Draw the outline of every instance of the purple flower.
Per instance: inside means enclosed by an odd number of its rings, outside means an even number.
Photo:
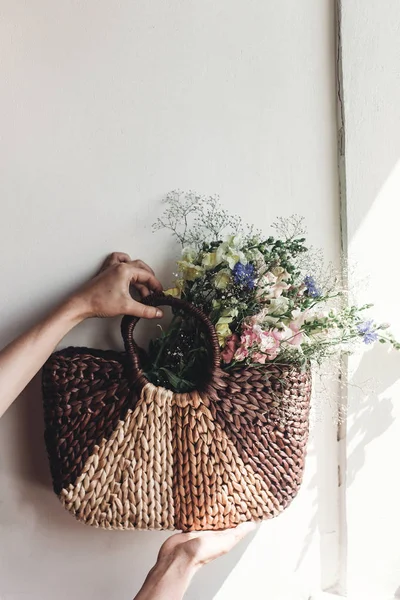
[[[239,262],[235,266],[233,270],[234,280],[236,284],[249,288],[249,289],[253,289],[255,284],[255,269],[253,265],[249,263],[245,265]]]
[[[321,291],[317,286],[315,280],[311,275],[307,275],[304,280],[304,283],[306,287],[307,293],[310,297],[315,298],[322,296]]]
[[[374,328],[374,324],[372,320],[368,320],[357,325],[357,329],[365,344],[372,344],[378,340],[378,335]]]

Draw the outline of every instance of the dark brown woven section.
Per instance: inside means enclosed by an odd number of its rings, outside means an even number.
[[[43,386],[45,425],[45,440],[49,456],[54,488],[57,494],[75,480],[81,473],[88,458],[92,453],[95,445],[110,437],[118,422],[136,402],[136,395],[132,396],[125,372],[125,355],[115,352],[105,352],[81,348],[68,348],[52,355],[43,370]]]
[[[276,366],[272,364],[264,368],[248,367],[234,370],[224,376],[227,385],[219,390],[219,400],[211,404],[211,412],[216,421],[234,443],[245,463],[250,465],[264,480],[283,509],[287,507],[297,493],[302,481],[309,428],[309,417],[311,390],[311,375],[309,370],[304,372],[292,367]]]

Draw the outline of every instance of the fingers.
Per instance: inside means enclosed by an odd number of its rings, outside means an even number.
[[[107,257],[104,261],[99,271],[99,273],[105,270],[111,266],[116,265],[122,263],[127,263],[131,262],[131,259],[129,255],[125,253],[119,252],[114,252],[107,256]]]
[[[162,292],[162,285],[155,276],[153,269],[145,262],[139,259],[132,261],[128,254],[120,252],[114,252],[108,256],[101,267],[100,272],[105,270],[112,266],[124,263],[141,272],[137,274],[137,277],[133,277],[131,282],[135,284],[141,296],[145,297],[149,295],[151,291]],[[149,273],[146,276],[144,272]]]
[[[222,543],[224,544],[226,551],[238,543],[250,533],[256,530],[257,526],[256,522],[244,522],[233,528],[220,531],[212,532],[212,535]]]
[[[93,284],[100,288],[105,287],[108,293],[103,299],[104,307],[96,312],[109,315],[118,314],[127,314],[141,318],[152,319],[162,317],[163,313],[160,309],[142,304],[133,299],[130,293],[130,286],[134,286],[138,291],[142,299],[145,298],[152,292],[162,292],[162,285],[155,276],[153,271],[147,264],[139,260],[131,261],[129,254],[116,252],[107,257],[98,276],[93,280]],[[115,306],[119,301],[119,307]]]
[[[143,269],[147,271],[154,276],[155,276],[155,274],[152,268],[143,261],[139,259],[140,260],[136,260],[132,261],[133,265],[140,269]],[[151,292],[149,288],[145,285],[140,284],[136,282],[135,286],[139,292],[142,298],[144,298],[148,296]]]
[[[158,279],[150,272],[146,269],[142,269],[132,266],[131,277],[131,282],[137,286],[142,284],[150,290],[156,292],[162,292],[162,286]]]
[[[148,270],[151,274],[155,275],[155,274],[152,268],[143,261],[139,259],[132,261],[132,264],[134,264],[134,266],[139,267],[137,268]]]
[[[222,554],[228,552],[247,536],[248,534],[256,529],[256,523],[252,522],[247,522],[239,525],[235,528],[219,532],[215,532],[215,539],[219,541],[220,551]],[[222,536],[218,539],[217,536]]]
[[[163,315],[162,311],[159,308],[145,305],[140,302],[136,301],[132,299],[132,301],[126,309],[125,314],[126,314],[140,318],[150,319],[161,318]]]
[[[137,289],[142,299],[150,295],[150,290],[144,285],[136,283],[134,287]]]
[[[152,275],[156,275],[155,274],[152,268],[146,263],[140,259],[132,260],[128,254],[120,252],[113,252],[106,258],[103,264],[103,267],[106,268],[113,265],[121,263],[129,263],[138,268],[143,269],[149,271]]]
[[[111,254],[110,254],[108,258],[107,257],[106,262],[109,261],[109,266],[120,263],[130,263],[131,259],[129,255],[125,253],[119,252],[115,252]]]
[[[246,523],[242,523],[236,527],[233,531],[237,540],[238,541],[242,539],[247,535],[253,531],[257,530],[257,523],[253,522],[244,522]]]

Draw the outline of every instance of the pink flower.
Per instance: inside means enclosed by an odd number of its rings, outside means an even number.
[[[292,330],[296,330],[299,331],[299,330],[303,325],[308,316],[309,312],[308,308],[303,312],[297,309],[292,311],[292,321],[289,326]]]
[[[260,326],[254,325],[252,326],[254,327],[247,327],[249,326],[244,327],[242,333],[241,337],[240,342],[243,347],[248,348],[258,341],[258,333],[256,329],[256,328]]]
[[[260,281],[262,281],[263,284],[275,284],[277,280],[278,279],[276,275],[275,275],[270,271],[269,271],[263,275]]]
[[[262,364],[265,364],[267,357],[267,355],[259,352],[252,354],[252,361],[255,362]]]
[[[267,351],[274,348],[278,345],[279,345],[279,341],[273,336],[271,332],[267,331],[269,332],[262,332],[260,335],[260,346],[263,351]]]
[[[283,292],[289,289],[290,287],[286,282],[282,281],[275,284],[271,286],[264,286],[259,287],[256,293],[256,296],[261,302],[273,299],[276,299],[282,296]]]
[[[289,344],[293,345],[294,346],[299,346],[302,344],[303,340],[303,334],[302,332],[298,332],[289,339],[287,340]]]
[[[280,348],[280,331],[276,329],[271,331],[262,332],[260,336],[260,350],[266,354],[268,359],[271,360],[275,358],[279,352]]]
[[[246,359],[248,355],[248,351],[246,348],[240,347],[236,352],[234,356],[235,360],[240,361],[242,361]]]
[[[303,334],[301,331],[301,326],[295,322],[294,321],[290,323],[290,329],[292,333],[292,335],[285,340],[290,344],[294,346],[300,346],[303,340]]]
[[[275,339],[276,340],[280,342],[285,339],[285,332],[284,330],[274,329],[271,332],[271,334]]]
[[[282,295],[283,291],[289,290],[290,286],[285,282],[281,282],[272,287],[272,298],[278,298]]]
[[[267,313],[264,309],[249,318],[249,322],[251,326],[261,323],[265,318],[267,314]]]
[[[301,284],[299,288],[298,289],[298,296],[300,296],[304,295],[305,291],[307,290],[307,286],[305,284]]]
[[[235,334],[234,334],[227,338],[225,346],[222,352],[221,351],[221,356],[223,360],[227,364],[231,362],[234,356],[236,351],[239,344],[239,337]]]
[[[267,360],[274,360],[280,351],[280,344],[287,333],[278,329],[265,330],[258,322],[258,318],[254,318],[250,323],[243,326],[240,341],[240,346],[236,350],[234,356],[235,360],[241,361],[249,357],[252,362],[257,362],[264,365]],[[287,331],[292,335],[291,331]]]
[[[308,315],[309,311],[305,309],[304,313],[299,310],[292,311],[292,316],[293,320],[290,322],[288,331],[289,335],[286,335],[286,340],[290,345],[298,346],[302,344],[304,336],[303,332],[301,330]]]

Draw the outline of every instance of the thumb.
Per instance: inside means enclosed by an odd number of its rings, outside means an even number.
[[[160,318],[163,316],[163,312],[157,307],[149,306],[137,301],[132,299],[127,308],[126,314],[140,318],[151,319]]]
[[[244,522],[238,525],[233,531],[236,535],[238,539],[241,539],[253,531],[257,530],[257,523],[255,522],[249,521],[251,522]]]

